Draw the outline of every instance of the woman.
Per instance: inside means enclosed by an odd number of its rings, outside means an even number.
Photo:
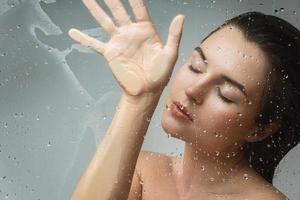
[[[298,79],[300,63],[300,32],[288,23],[276,17],[255,12],[243,14],[226,22],[202,41],[194,50],[192,55],[178,71],[166,101],[166,106],[162,118],[162,127],[168,134],[186,142],[182,158],[170,157],[156,153],[140,151],[149,123],[163,90],[170,78],[178,56],[178,51],[184,19],[182,15],[176,16],[170,25],[167,43],[163,45],[152,24],[143,0],[129,0],[136,22],[130,20],[120,0],[104,0],[115,19],[115,23],[94,0],[83,0],[84,3],[94,17],[111,37],[109,43],[104,43],[88,36],[74,28],[69,31],[70,36],[75,40],[103,55],[108,62],[114,76],[122,88],[123,92],[116,113],[100,146],[80,180],[71,198],[72,200],[83,199],[146,199],[247,199],[252,200],[261,199],[268,200],[287,199],[284,195],[272,186],[272,179],[275,168],[283,156],[299,142],[298,130],[300,93],[300,83]]]

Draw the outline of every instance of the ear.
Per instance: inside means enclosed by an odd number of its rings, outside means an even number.
[[[273,122],[270,123],[261,128],[256,127],[254,131],[249,135],[245,137],[245,140],[248,142],[258,142],[263,140],[269,136],[277,132],[279,127],[277,123]]]

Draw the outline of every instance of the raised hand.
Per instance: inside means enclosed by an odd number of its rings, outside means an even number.
[[[108,61],[111,71],[118,82],[127,94],[137,96],[146,92],[161,92],[168,83],[178,56],[178,49],[182,32],[184,17],[183,15],[179,15],[174,18],[169,29],[169,33],[166,45],[163,45],[151,21],[143,0],[129,0],[132,9],[137,22],[132,22],[120,0],[104,0],[106,4],[114,16],[115,22],[110,18],[96,2],[95,0],[83,0],[84,5],[88,8],[90,12],[96,20],[103,28],[108,33],[111,38],[106,44],[75,29],[70,29],[69,34],[74,40],[100,53]]]

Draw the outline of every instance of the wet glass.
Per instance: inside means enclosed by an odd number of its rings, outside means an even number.
[[[0,105],[1,110],[0,119],[0,199],[44,200],[63,199],[68,199],[80,177],[101,141],[111,121],[121,94],[121,89],[116,83],[105,60],[98,54],[73,41],[67,34],[70,28],[75,27],[84,32],[103,41],[107,41],[108,37],[100,26],[94,21],[81,1],[69,0],[0,0]],[[258,11],[282,17],[300,29],[299,15],[300,11],[300,1],[292,0],[288,2],[281,0],[266,1],[234,0],[223,1],[199,0],[165,0],[161,1],[147,0],[146,3],[153,21],[161,37],[165,42],[168,32],[169,23],[176,14],[184,14],[186,18],[179,56],[174,73],[192,54],[193,48],[208,34],[227,19],[247,11]],[[297,189],[300,182],[300,163],[299,158],[300,150],[298,145],[285,156],[276,170],[273,184],[292,200],[300,199],[300,193]],[[160,123],[161,112],[165,104],[161,100],[151,121],[142,149],[149,150],[175,156],[182,154],[184,145],[182,141],[169,137],[163,133]],[[170,88],[172,79],[163,93],[162,100]],[[124,1],[129,14],[132,15],[128,2]],[[98,1],[102,7],[108,10],[102,1]]]

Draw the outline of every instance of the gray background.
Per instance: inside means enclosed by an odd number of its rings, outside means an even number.
[[[67,32],[71,27],[75,27],[103,41],[108,41],[108,37],[93,19],[79,0],[0,0],[0,143],[0,199],[41,200],[58,200],[68,199],[73,189],[99,144],[111,121],[122,91],[115,81],[104,59],[99,55],[75,43],[68,37]],[[186,59],[190,56],[193,49],[207,34],[227,19],[246,11],[260,11],[270,14],[277,15],[289,21],[299,28],[300,0],[283,1],[218,0],[214,1],[202,0],[147,0],[150,14],[162,38],[166,40],[169,24],[175,15],[180,13],[185,15],[186,19],[179,57],[173,75]],[[172,78],[161,98],[160,102],[155,112],[142,148],[171,155],[179,155],[183,150],[183,142],[173,138],[168,138],[160,126],[160,119],[165,98],[172,82]],[[274,185],[293,200],[300,199],[300,175],[299,146],[296,146],[282,161],[276,171]],[[98,1],[103,8],[107,9],[102,1]],[[124,5],[129,8],[127,0]]]

